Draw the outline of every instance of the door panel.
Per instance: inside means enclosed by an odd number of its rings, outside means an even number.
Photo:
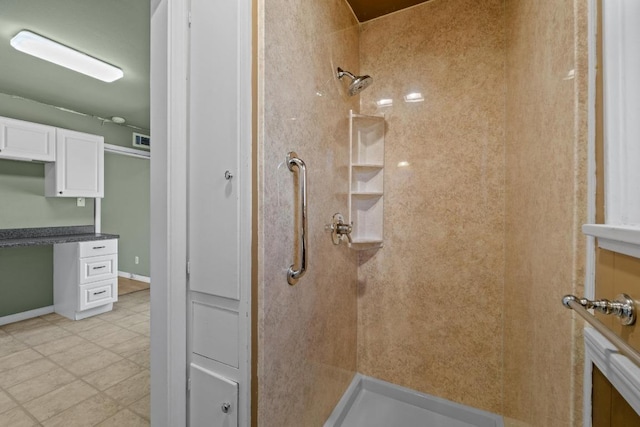
[[[238,384],[192,363],[190,368],[191,388],[190,411],[190,427],[237,427],[238,423],[238,414],[237,410],[238,400]]]
[[[238,176],[239,122],[239,78],[237,21],[239,2],[231,1],[194,0],[192,4],[190,94],[190,110],[198,113],[190,115],[189,192],[190,290],[240,300],[239,286],[238,245],[239,219]]]

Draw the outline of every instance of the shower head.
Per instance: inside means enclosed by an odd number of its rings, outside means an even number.
[[[368,75],[360,76],[356,76],[349,72],[341,69],[339,66],[337,69],[337,76],[340,80],[344,75],[348,76],[352,80],[349,86],[348,91],[349,95],[353,96],[359,93],[370,85],[374,80]]]

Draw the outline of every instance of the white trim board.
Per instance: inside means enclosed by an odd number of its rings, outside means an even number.
[[[612,251],[635,257],[640,259],[640,227],[636,226],[622,225],[596,224],[583,224],[582,229],[583,233],[597,238],[599,247]]]
[[[50,306],[42,307],[40,308],[14,314],[0,317],[0,326],[21,321],[33,318],[52,313],[54,312],[54,306],[52,305]]]
[[[593,363],[605,376],[636,412],[640,415],[640,367],[637,366],[626,357],[620,354],[615,346],[609,342],[606,338],[594,329],[587,326],[584,330],[585,352],[585,361],[590,364]]]
[[[134,273],[125,272],[121,271],[118,271],[118,276],[124,278],[131,279],[147,283],[150,283],[150,277],[141,275],[138,275]]]
[[[111,144],[106,144],[105,142],[104,147],[104,151],[116,154],[124,155],[137,158],[150,159],[151,155],[149,151],[125,147]]]

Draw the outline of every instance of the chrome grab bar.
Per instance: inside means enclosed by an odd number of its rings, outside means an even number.
[[[295,268],[295,264],[292,264],[287,271],[287,280],[290,285],[295,285],[300,278],[305,274],[307,261],[306,259],[307,241],[307,200],[306,177],[306,166],[303,160],[299,159],[296,153],[292,151],[287,154],[287,165],[290,171],[294,172],[294,167],[297,167],[298,171],[299,186],[301,213],[301,232],[301,244],[300,267],[297,271]]]
[[[606,300],[594,301],[590,301],[586,299],[580,299],[572,295],[565,295],[562,300],[563,305],[568,308],[572,309],[613,344],[619,351],[622,354],[629,358],[635,364],[640,367],[640,353],[632,347],[598,319],[589,313],[585,307],[591,306],[598,311],[609,310],[606,306],[620,303],[619,298],[628,299],[621,304],[631,304],[623,309],[627,310],[630,309],[633,321],[627,325],[633,324],[635,320],[635,306],[632,299],[623,293],[617,297],[613,304]],[[614,312],[615,308],[611,307],[609,314],[619,315]],[[600,309],[596,307],[595,303],[599,303],[598,305],[606,307]],[[622,314],[621,321],[628,317]]]

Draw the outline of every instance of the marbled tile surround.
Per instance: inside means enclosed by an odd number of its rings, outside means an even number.
[[[356,72],[359,68],[357,22],[344,0],[304,1],[261,0],[258,14],[259,56],[258,205],[259,272],[258,285],[258,423],[261,427],[320,426],[328,416],[356,372],[356,254],[345,246],[334,246],[324,228],[337,211],[346,215],[348,178],[348,110],[358,108],[358,97],[349,98],[334,73],[337,66]],[[294,150],[308,167],[309,257],[308,271],[296,286],[288,286],[286,272],[294,257],[294,176],[283,162],[287,152]]]
[[[507,74],[506,131],[506,233],[504,335],[505,415],[535,426],[581,426],[582,356],[581,321],[575,322],[572,315],[559,302],[566,293],[583,294],[585,239],[579,228],[586,221],[587,93],[586,2],[547,0],[507,0],[506,5]]]
[[[364,23],[361,32],[361,72],[373,76],[374,84],[361,94],[362,113],[386,113],[385,164],[384,249],[361,253],[359,269],[358,344],[358,372],[478,408],[502,413],[502,317],[504,262],[504,134],[505,59],[502,0],[436,0],[388,16]],[[422,92],[424,102],[404,103],[404,94]],[[393,99],[393,106],[377,109],[375,101],[382,98]],[[405,160],[410,166],[399,166]]]
[[[355,371],[507,416],[507,425],[538,426],[581,425],[582,327],[558,302],[564,293],[583,293],[585,241],[578,228],[586,219],[587,95],[586,3],[569,1],[435,0],[358,26],[341,1],[261,0],[259,16],[260,41],[259,58],[259,234],[260,244],[258,333],[259,426],[321,425]],[[387,114],[385,188],[385,247],[357,255],[343,247],[333,247],[322,230],[334,211],[346,211],[347,109],[358,109],[358,98],[349,99],[331,74],[336,66],[374,77],[374,84],[361,95],[360,112]],[[292,259],[292,176],[282,162],[288,150],[296,150],[309,166],[311,243],[309,272],[294,289],[285,284],[285,271]],[[421,91],[424,102],[404,103],[404,94]],[[383,98],[393,98],[393,106],[378,110],[374,101]]]

